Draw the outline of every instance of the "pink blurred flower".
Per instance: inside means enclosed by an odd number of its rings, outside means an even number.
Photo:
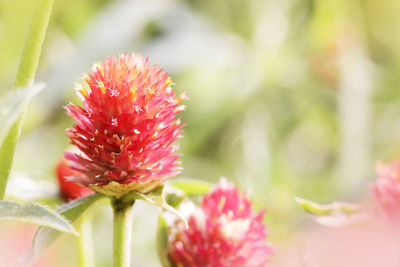
[[[275,254],[269,265],[275,267],[376,267],[380,266],[385,267],[396,267],[400,266],[400,260],[398,236],[393,228],[387,226],[381,223],[372,217],[366,217],[362,220],[352,221],[349,224],[334,228],[321,226],[316,224],[308,225],[297,231],[283,244],[280,247]]]
[[[84,76],[85,85],[79,84],[76,89],[83,103],[81,107],[70,103],[66,108],[67,112],[75,121],[73,128],[67,130],[67,135],[75,146],[79,148],[81,153],[66,153],[66,157],[70,162],[73,169],[79,171],[82,175],[74,176],[72,180],[102,193],[119,197],[131,191],[139,191],[145,193],[153,189],[168,179],[179,173],[177,160],[180,155],[176,154],[177,147],[171,144],[181,137],[182,126],[177,114],[185,108],[179,104],[184,97],[184,93],[177,97],[171,87],[172,82],[167,73],[155,65],[151,66],[140,54],[123,54],[117,58],[106,58],[103,63],[94,65],[92,73]]]
[[[250,202],[246,196],[242,196],[234,186],[225,180],[221,180],[219,184],[215,187],[213,191],[203,197],[200,207],[192,208],[188,222],[190,227],[186,229],[183,223],[179,222],[174,225],[170,231],[169,242],[169,256],[171,260],[176,266],[191,267],[223,267],[227,266],[232,267],[252,267],[265,266],[273,249],[266,243],[266,228],[262,221],[264,212],[260,212],[255,214],[252,210]]]
[[[400,161],[395,161],[389,164],[378,163],[376,169],[379,178],[377,180],[372,186],[372,190],[374,198],[381,213],[384,217],[392,223],[400,223]]]

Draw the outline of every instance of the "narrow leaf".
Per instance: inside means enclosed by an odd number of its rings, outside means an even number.
[[[24,44],[19,64],[17,71],[16,79],[14,84],[16,88],[23,88],[27,86],[31,85],[34,79],[37,68],[39,62],[41,51],[53,5],[54,0],[36,0],[35,8],[29,25],[30,25]]]
[[[36,95],[39,92],[45,87],[45,83],[40,83],[32,86],[27,87],[21,90],[8,92],[7,94],[0,98],[0,126],[1,124],[0,133],[0,145],[4,140],[12,125],[17,122],[18,119],[24,111],[25,107],[32,97]]]
[[[187,221],[185,217],[178,211],[167,203],[163,195],[164,185],[160,185],[162,186],[159,186],[153,190],[145,194],[137,192],[132,192],[123,197],[124,201],[130,201],[133,199],[138,199],[144,201],[148,203],[162,208],[178,216],[184,222],[186,227],[188,227]]]
[[[37,0],[35,8],[29,25],[30,25],[25,41],[16,75],[16,79],[14,83],[15,91],[24,90],[24,88],[31,86],[34,80],[35,75],[40,57],[41,50],[48,24],[53,5],[54,0]],[[14,122],[3,132],[5,133],[3,137],[0,136],[0,200],[4,199],[6,187],[13,160],[16,145],[21,131],[23,120],[23,113],[26,108],[27,101],[22,105],[22,114],[16,117]],[[29,89],[27,90],[31,93]],[[2,118],[7,118],[6,116]]]
[[[5,192],[8,179],[11,168],[15,146],[20,133],[21,116],[25,109],[30,99],[42,89],[44,88],[44,84],[37,84],[18,91],[11,91],[0,99],[0,126],[1,124],[0,133],[0,199],[3,199]]]
[[[208,182],[194,179],[174,179],[176,180],[171,180],[169,183],[170,185],[179,189],[183,191],[188,195],[203,195],[209,192],[212,186],[212,184]]]
[[[323,205],[312,202],[312,201],[296,197],[295,200],[303,209],[305,211],[314,215],[331,215],[336,212],[339,212],[347,214],[351,214],[357,212],[358,210],[357,206],[353,204],[342,202],[331,202],[333,203]]]
[[[32,242],[32,246],[22,257],[18,262],[16,266],[28,266],[36,260],[45,250],[49,248],[52,243],[57,240],[61,233],[52,229],[44,227],[40,227],[36,232]],[[106,196],[98,194],[93,194],[83,198],[77,199],[60,207],[57,211],[72,223],[78,219],[82,214],[86,210],[92,205],[99,200]]]
[[[62,216],[56,212],[42,205],[37,203],[33,203],[21,204],[16,202],[6,201],[0,201],[0,220],[15,220],[30,223],[52,228],[59,231],[77,234],[73,226]]]
[[[358,220],[364,218],[363,214],[359,213],[359,210],[357,206],[349,203],[339,202],[335,202],[328,204],[323,205],[315,203],[311,201],[299,198],[295,198],[295,200],[303,209],[305,211],[313,215],[314,220],[319,224],[331,227],[338,227],[346,225],[353,221]]]
[[[331,204],[323,205],[315,203],[309,200],[304,199],[297,197],[296,196],[295,200],[305,212],[315,215],[329,215],[333,213],[334,208]]]

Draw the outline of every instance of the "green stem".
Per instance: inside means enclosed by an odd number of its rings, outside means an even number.
[[[114,231],[113,250],[114,258],[113,267],[129,267],[131,263],[131,247],[132,225],[132,210],[134,201],[126,202],[120,199],[114,199],[112,204],[114,213],[114,226],[113,224]]]
[[[77,238],[77,242],[79,267],[95,267],[94,254],[92,234],[92,226],[91,215],[89,211],[88,213],[84,214],[77,223],[76,228],[80,235]]]
[[[21,56],[14,85],[15,89],[22,88],[30,86],[33,82],[37,68],[46,31],[54,0],[37,0],[36,6],[31,20],[30,27],[27,34]],[[13,160],[16,145],[20,135],[23,118],[23,114],[20,119],[13,125],[0,148],[0,161],[2,167],[0,171],[0,200],[4,199],[7,184]]]

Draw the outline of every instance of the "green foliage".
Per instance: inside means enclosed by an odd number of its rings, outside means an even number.
[[[0,144],[2,144],[7,135],[11,128],[17,121],[23,112],[30,100],[46,86],[42,83],[40,84],[36,84],[17,91],[10,91],[0,99],[0,125],[2,126],[0,130]]]
[[[52,9],[54,0],[37,0],[35,9],[32,18],[27,36],[25,41],[24,46],[18,68],[17,75],[16,79],[14,84],[16,88],[23,88],[33,83],[39,60],[43,43]]]
[[[313,216],[314,221],[322,225],[330,227],[339,227],[347,225],[351,223],[356,220],[364,218],[363,214],[359,212],[359,210],[357,206],[353,204],[342,202],[331,202],[333,203],[323,205],[315,203],[311,201],[299,198],[294,199],[303,209],[305,211]]]
[[[25,265],[36,260],[61,234],[60,232],[46,227],[40,227],[35,234],[32,242],[32,246],[30,250],[25,254],[21,261]],[[94,194],[83,198],[77,199],[60,207],[57,212],[63,216],[71,222],[75,221],[91,206],[96,202],[105,197],[99,194]]]
[[[350,214],[357,212],[358,210],[357,206],[353,204],[342,202],[331,202],[333,203],[323,205],[312,202],[312,201],[296,197],[295,200],[300,206],[304,211],[313,215],[323,216],[332,215],[339,213]]]
[[[0,159],[4,159],[0,161],[0,199],[4,198],[4,196],[9,175],[15,146],[19,135],[21,119],[20,118],[31,98],[39,92],[44,86],[43,84],[37,84],[18,91],[11,91],[0,99],[0,125],[2,125],[0,132]]]
[[[42,226],[51,228],[58,231],[70,233],[77,234],[73,226],[62,216],[56,212],[52,210],[47,207],[37,203],[33,203],[21,204],[16,202],[6,201],[0,201],[0,220],[13,220],[36,224]]]
[[[37,68],[47,27],[53,4],[53,0],[37,0],[35,9],[33,13],[29,30],[25,41],[14,84],[16,89],[21,89],[31,85],[33,82]],[[20,112],[17,117],[12,116],[15,121],[9,126],[10,128],[6,130],[4,135],[5,140],[0,143],[0,195],[0,199],[4,198],[7,183],[13,161],[16,145],[19,138],[23,121],[23,117],[21,114],[26,109],[27,101],[24,99],[31,99],[27,97],[23,99],[22,111],[18,109]],[[33,95],[35,91],[31,93],[25,93],[29,96]],[[9,117],[12,114],[8,114]]]

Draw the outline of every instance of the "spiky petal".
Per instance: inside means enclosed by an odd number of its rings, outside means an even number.
[[[66,106],[67,113],[76,121],[72,129],[67,129],[67,135],[75,146],[80,149],[80,153],[66,153],[66,157],[71,163],[72,168],[83,174],[71,179],[81,184],[103,193],[119,197],[131,191],[139,191],[145,193],[152,190],[169,178],[179,173],[177,160],[180,155],[176,154],[177,147],[172,144],[180,137],[182,125],[176,116],[184,107],[179,105],[185,94],[176,97],[171,87],[172,82],[167,73],[155,65],[150,65],[148,61],[138,54],[123,54],[117,58],[106,58],[103,63],[94,65],[92,73],[84,75],[83,80],[86,84],[77,85],[77,91],[82,101],[83,107],[72,104]]]
[[[169,256],[174,266],[195,267],[264,267],[268,260],[272,250],[266,241],[266,227],[262,222],[263,212],[253,213],[251,204],[247,197],[241,195],[236,188],[225,180],[221,180],[218,186],[211,192],[203,197],[200,208],[193,208],[189,219],[189,227],[187,230],[182,223],[178,223],[171,228],[169,236]]]

